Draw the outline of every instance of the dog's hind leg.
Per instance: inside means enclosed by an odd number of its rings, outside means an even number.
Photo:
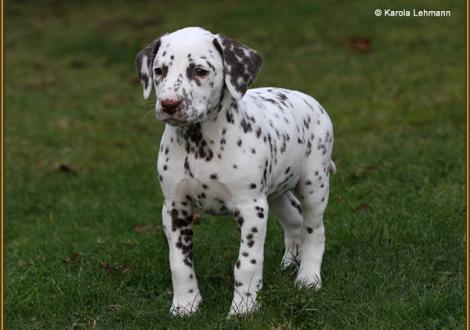
[[[298,258],[300,253],[301,239],[302,225],[303,221],[301,205],[295,196],[291,192],[288,192],[277,198],[270,200],[269,205],[273,215],[277,217],[284,231],[285,252],[281,262],[281,267],[286,268],[293,264]]]

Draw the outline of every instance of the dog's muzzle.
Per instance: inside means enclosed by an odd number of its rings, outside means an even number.
[[[160,101],[161,109],[162,112],[170,116],[174,116],[177,112],[181,110],[183,101],[182,99],[164,99]]]

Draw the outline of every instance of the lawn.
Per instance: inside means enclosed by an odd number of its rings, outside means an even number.
[[[5,170],[5,283],[6,325],[8,329],[62,329],[66,328],[137,329],[464,329],[465,319],[465,119],[465,1],[414,1],[393,1],[393,8],[451,10],[451,17],[375,17],[375,8],[390,8],[392,1],[313,2],[308,0],[288,1],[177,1],[80,1],[6,1]],[[330,114],[335,128],[334,159],[339,171],[332,178],[330,201],[325,222],[327,241],[322,273],[325,286],[318,292],[294,288],[295,270],[280,271],[283,248],[281,228],[275,219],[270,219],[265,251],[264,283],[260,311],[245,319],[226,319],[233,292],[233,265],[237,258],[239,238],[236,222],[228,217],[203,217],[195,227],[194,258],[204,303],[197,315],[184,319],[170,317],[171,289],[167,244],[161,226],[162,197],[155,171],[155,161],[163,125],[155,120],[152,102],[144,102],[134,66],[135,53],[158,35],[186,26],[202,26],[241,40],[262,53],[265,65],[254,86],[280,86],[307,92],[320,101]]]

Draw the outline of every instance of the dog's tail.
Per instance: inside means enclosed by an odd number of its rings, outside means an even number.
[[[332,161],[334,160],[330,160],[329,171],[330,175],[331,173],[334,174],[336,173],[336,166],[334,162]]]

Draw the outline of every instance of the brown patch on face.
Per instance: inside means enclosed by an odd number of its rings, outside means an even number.
[[[161,78],[165,78],[167,76],[168,70],[168,66],[164,65],[162,65],[161,69],[162,71]]]
[[[188,67],[187,68],[186,73],[187,77],[191,80],[194,80],[199,87],[201,84],[200,80],[197,75],[196,72],[196,66],[194,63],[190,63]]]
[[[262,58],[257,52],[240,42],[220,34],[219,33],[220,44],[218,39],[213,39],[213,44],[222,56],[224,64],[224,68],[225,80],[227,84],[231,84],[236,91],[243,95],[255,79],[262,65]]]
[[[157,38],[149,44],[137,54],[135,61],[138,76],[144,87],[146,89],[153,78],[152,76],[153,74],[151,68],[156,55],[160,47],[161,43],[160,38]],[[142,72],[142,61],[144,56],[147,56],[147,63],[146,63],[149,73],[149,74]]]

